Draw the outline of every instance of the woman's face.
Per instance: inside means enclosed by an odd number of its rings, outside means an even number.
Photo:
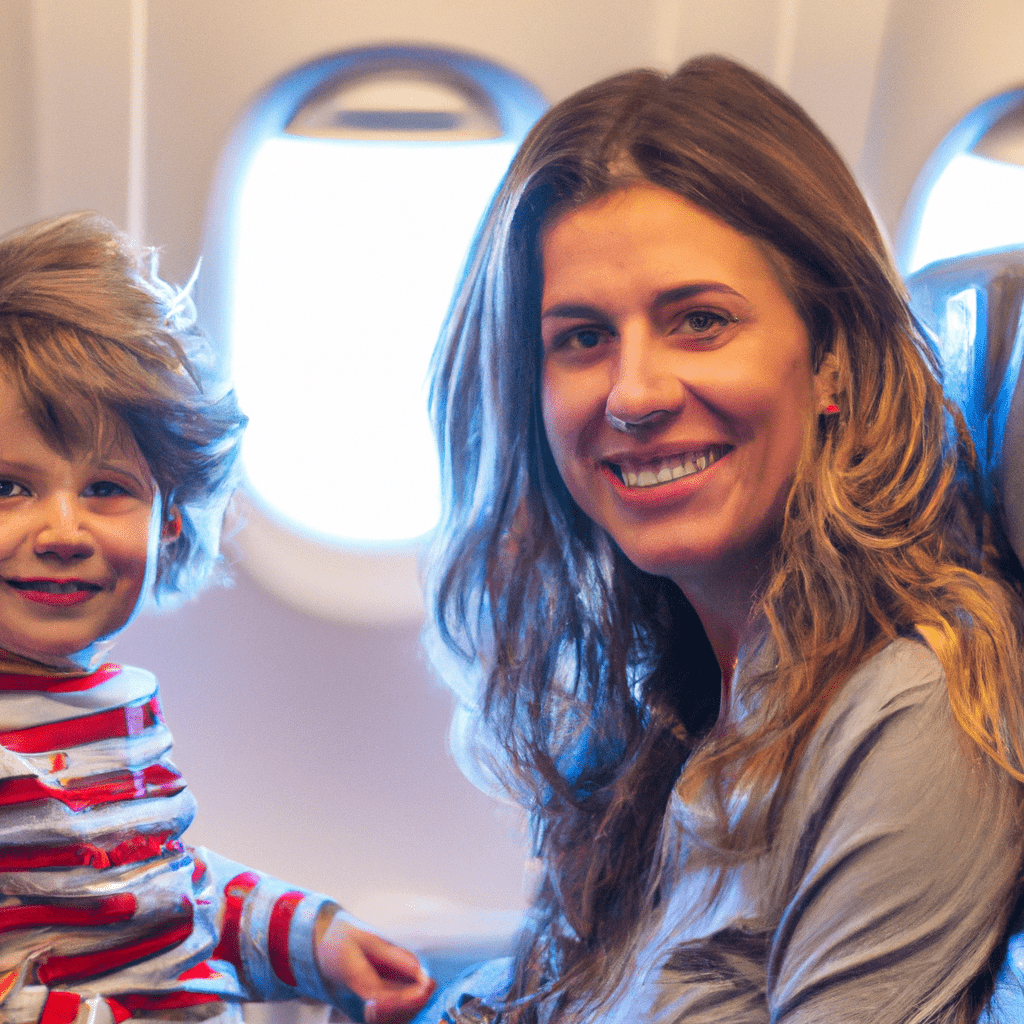
[[[757,243],[668,190],[645,183],[624,188],[556,219],[542,235],[543,277],[541,324],[543,341],[542,408],[548,441],[563,479],[579,506],[612,536],[630,560],[647,572],[672,578],[685,591],[731,572],[745,579],[762,568],[778,530],[804,440],[817,414],[832,400],[828,373],[814,374],[808,332]]]

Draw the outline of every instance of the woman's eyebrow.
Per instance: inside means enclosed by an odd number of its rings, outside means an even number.
[[[670,289],[658,295],[655,301],[655,307],[660,308],[680,301],[684,301],[705,294],[723,294],[742,298],[741,294],[729,286],[720,282],[711,281],[709,282],[697,282]]]
[[[572,318],[605,319],[606,315],[596,307],[584,304],[566,303],[558,303],[542,311],[541,318]]]
[[[742,298],[741,294],[726,284],[714,281],[692,283],[669,289],[659,294],[655,300],[654,307],[659,309],[671,304],[707,294],[722,294]],[[554,318],[582,318],[603,320],[607,315],[599,308],[588,304],[567,302],[554,304],[541,312],[541,319]]]

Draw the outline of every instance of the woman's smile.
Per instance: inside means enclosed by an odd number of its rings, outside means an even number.
[[[627,488],[655,488],[679,479],[702,472],[719,460],[732,448],[727,445],[713,445],[673,455],[644,460],[629,456],[623,457],[617,460],[609,459],[606,464],[618,480]]]
[[[673,578],[684,589],[708,577],[757,572],[780,525],[785,503],[808,432],[827,395],[813,368],[808,333],[759,244],[670,191],[648,184],[633,184],[557,218],[542,235],[544,277],[541,316],[544,357],[542,404],[547,438],[562,477],[579,506],[614,538],[627,556],[643,570]]]

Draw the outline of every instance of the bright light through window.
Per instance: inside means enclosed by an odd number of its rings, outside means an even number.
[[[1024,243],[1024,167],[963,152],[952,159],[934,183],[921,215],[919,232],[907,270],[912,272],[937,260]]]
[[[370,142],[282,136],[265,140],[253,157],[239,195],[231,317],[234,377],[241,403],[251,419],[242,455],[250,486],[273,511],[300,528],[354,545],[395,545],[431,530],[439,514],[438,469],[425,408],[425,377],[430,355],[473,232],[516,147],[512,141],[434,142]]]

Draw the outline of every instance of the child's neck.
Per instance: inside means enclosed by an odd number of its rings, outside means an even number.
[[[55,676],[60,675],[82,675],[86,670],[79,668],[58,668],[34,661],[0,648],[0,674],[9,673],[25,675]]]

